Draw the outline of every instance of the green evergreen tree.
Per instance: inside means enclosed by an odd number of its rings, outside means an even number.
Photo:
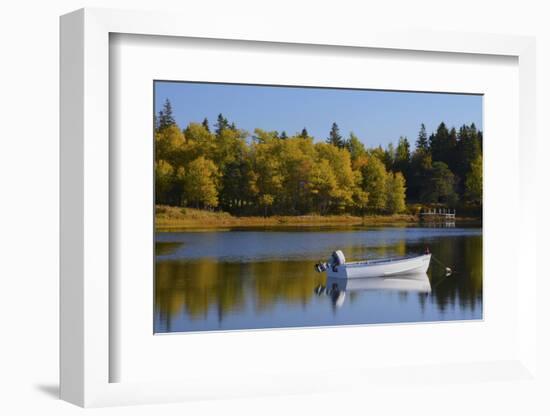
[[[205,117],[202,123],[203,127],[209,132],[210,132],[209,123],[208,119]]]
[[[420,129],[416,143],[416,148],[417,150],[428,151],[429,147],[428,137],[426,132],[426,128],[424,124],[425,123],[422,123]]]
[[[407,199],[410,201],[421,201],[424,194],[423,190],[425,189],[429,181],[430,174],[432,167],[432,160],[431,155],[428,151],[417,148],[412,156],[409,173],[406,179],[407,181]]]
[[[447,162],[448,151],[449,141],[449,132],[444,122],[441,122],[438,127],[436,133],[430,136],[430,149],[432,156],[434,162],[438,161]]]
[[[455,176],[444,162],[435,161],[437,162],[433,162],[429,180],[425,187],[424,195],[423,199],[427,202],[438,203],[443,203],[449,205],[455,205],[458,200],[458,196],[455,191],[456,181]]]
[[[158,129],[161,130],[176,124],[173,114],[171,103],[167,98],[164,103],[163,108],[159,113],[158,124]]]
[[[327,143],[337,147],[339,148],[343,148],[344,146],[344,141],[339,131],[339,127],[335,121],[332,125],[329,135],[329,136],[326,141]]]
[[[445,164],[446,162],[451,170],[451,171],[456,172],[457,152],[456,153],[458,140],[457,135],[457,131],[453,126],[449,132],[448,142],[446,150],[446,154],[444,160]]]
[[[395,171],[402,172],[405,176],[408,172],[410,163],[411,154],[410,153],[410,145],[407,138],[402,136],[399,140],[395,153],[395,158],[393,166],[393,170]]]
[[[304,127],[301,132],[299,136],[302,138],[307,138],[309,137],[307,129]]]
[[[216,129],[215,130],[215,135],[219,137],[224,130],[229,128],[229,123],[227,119],[220,113],[217,118],[217,122],[215,125]]]

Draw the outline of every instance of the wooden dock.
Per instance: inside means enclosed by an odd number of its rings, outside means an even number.
[[[456,210],[447,208],[436,208],[432,209],[422,210],[419,215],[421,221],[434,221],[438,222],[441,221],[445,222],[450,221],[454,221],[456,216]]]

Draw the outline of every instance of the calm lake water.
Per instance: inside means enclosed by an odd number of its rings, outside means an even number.
[[[290,327],[482,319],[482,233],[480,228],[371,227],[314,228],[309,227],[281,229],[240,229],[156,234],[155,308],[154,333]],[[334,249],[342,249],[348,261],[422,253],[427,246],[433,254],[428,274],[412,282],[401,279],[380,279],[335,285],[322,274],[315,273],[313,265],[320,260],[326,260]],[[447,278],[443,265],[451,267],[455,272]]]

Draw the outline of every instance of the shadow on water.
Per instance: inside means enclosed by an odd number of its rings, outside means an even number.
[[[279,232],[262,231],[242,232],[176,233],[162,236],[163,241],[157,241],[155,276],[155,332],[171,332],[353,324],[478,319],[482,318],[482,239],[480,229],[475,229],[465,232],[459,229],[437,230],[400,228],[371,231],[345,230],[341,231]],[[320,286],[326,292],[332,290],[332,282],[327,282],[326,275],[314,273],[313,264],[328,256],[333,248],[342,248],[348,260],[402,255],[422,252],[428,245],[434,257],[454,270],[453,276],[446,277],[444,267],[433,261],[423,282],[405,283],[387,279],[386,286],[381,282],[363,282],[364,289],[360,289],[360,282],[348,282],[338,309],[331,296],[318,296]]]

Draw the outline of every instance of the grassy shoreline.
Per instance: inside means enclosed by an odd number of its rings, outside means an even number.
[[[418,223],[418,216],[409,214],[360,216],[344,215],[326,215],[279,216],[263,217],[259,216],[241,217],[236,217],[224,212],[217,212],[167,206],[156,206],[155,227],[156,232],[165,232],[192,229],[244,227],[289,227],[296,226],[305,227],[345,225],[351,226],[364,225],[393,225]],[[457,219],[458,221],[467,219]]]

